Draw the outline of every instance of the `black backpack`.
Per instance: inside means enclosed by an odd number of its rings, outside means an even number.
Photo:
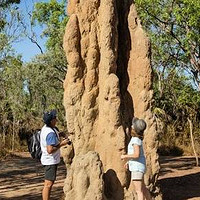
[[[41,130],[36,130],[29,138],[27,144],[28,142],[28,149],[32,157],[33,158],[37,160],[40,160],[42,153],[40,142],[40,136]]]

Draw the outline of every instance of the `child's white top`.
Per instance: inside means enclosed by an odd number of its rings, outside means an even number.
[[[128,161],[129,166],[129,170],[132,171],[137,171],[145,173],[146,169],[146,160],[144,154],[143,148],[143,144],[142,140],[137,137],[132,137],[128,145],[128,155],[134,154],[134,149],[133,145],[137,145],[140,146],[140,155],[138,159],[133,159]]]

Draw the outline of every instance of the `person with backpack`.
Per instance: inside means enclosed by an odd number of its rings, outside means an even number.
[[[70,140],[67,138],[61,141],[60,142],[58,131],[56,127],[57,117],[56,110],[52,110],[49,112],[45,112],[43,118],[45,125],[42,127],[40,135],[40,142],[42,153],[41,158],[41,162],[44,167],[45,175],[44,186],[42,192],[42,199],[45,200],[49,200],[52,187],[56,178],[57,167],[60,162],[60,147],[61,147],[70,143]]]
[[[140,200],[147,199],[145,200],[150,200],[152,199],[150,194],[144,182],[144,174],[146,170],[146,161],[143,149],[143,141],[144,132],[146,128],[146,123],[143,119],[139,119],[134,117],[132,121],[131,132],[131,139],[128,145],[128,154],[124,155],[121,155],[121,159],[125,161],[126,161],[125,167],[131,172],[131,179],[134,185],[135,190],[137,195],[137,199]]]

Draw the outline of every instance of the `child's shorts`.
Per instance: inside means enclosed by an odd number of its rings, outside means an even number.
[[[132,171],[131,174],[131,180],[142,180],[144,176],[144,173],[139,171]]]

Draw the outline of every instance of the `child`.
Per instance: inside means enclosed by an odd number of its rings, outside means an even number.
[[[124,155],[121,156],[121,159],[127,161],[126,165],[126,169],[128,167],[131,172],[131,179],[134,185],[135,190],[137,194],[137,198],[138,200],[142,200],[146,199],[147,200],[151,200],[151,197],[149,192],[145,185],[144,180],[144,174],[146,170],[146,161],[143,150],[143,143],[142,141],[144,132],[146,128],[146,123],[143,119],[133,118],[132,123],[131,135],[132,137],[128,145],[128,154]]]

